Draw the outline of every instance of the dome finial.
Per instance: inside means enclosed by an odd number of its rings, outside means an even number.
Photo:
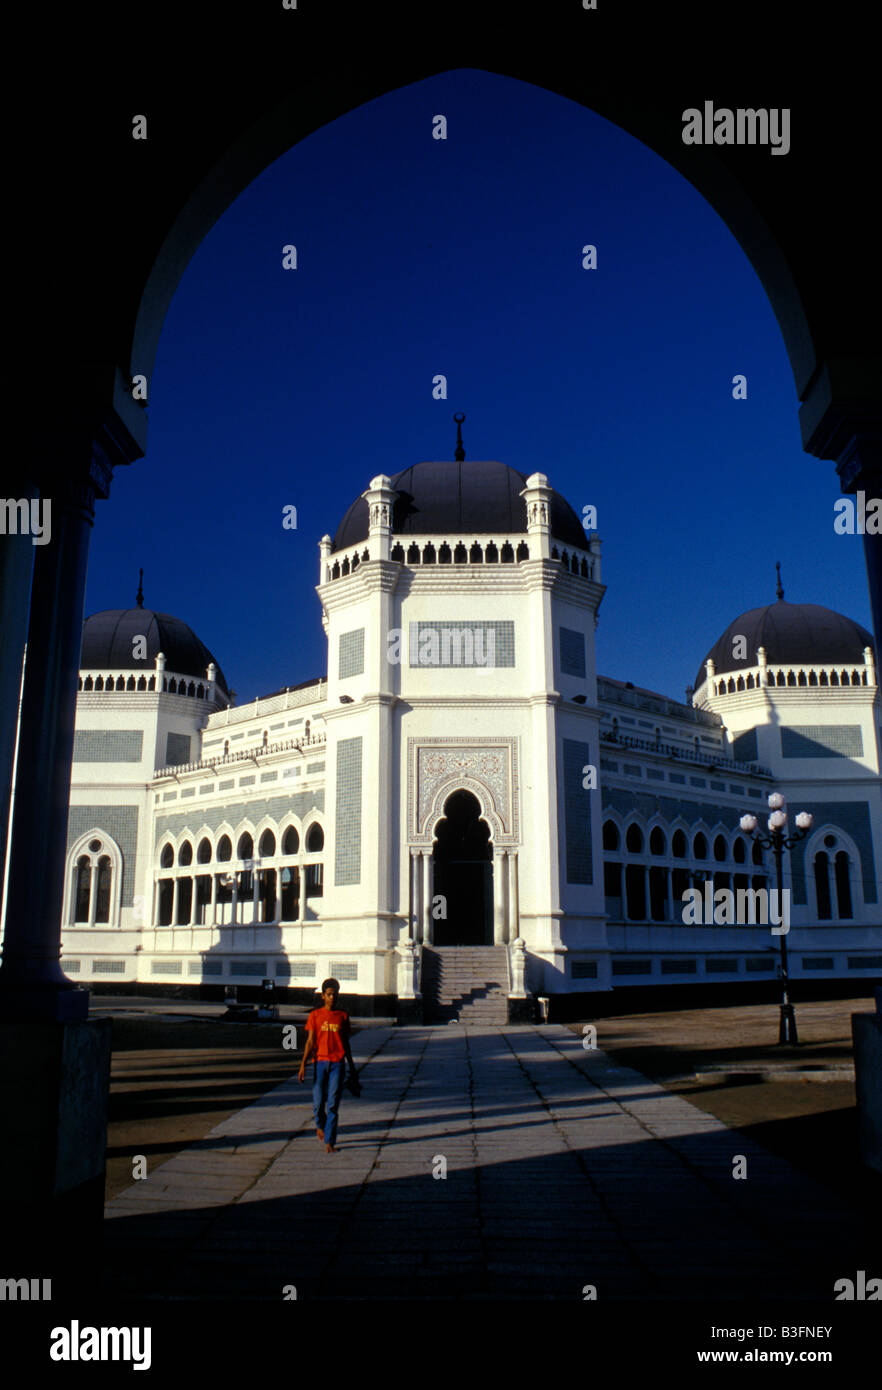
[[[778,601],[784,600],[784,591],[781,582],[781,566],[780,561],[776,562],[777,580],[776,592]]]
[[[464,413],[455,413],[453,417],[457,424],[457,442],[455,454],[455,460],[460,462],[465,460],[465,452],[462,437],[461,426],[466,417]]]
[[[138,609],[143,608],[143,598],[144,598],[142,585],[143,577],[143,568],[139,568],[139,585],[136,597],[136,602]]]

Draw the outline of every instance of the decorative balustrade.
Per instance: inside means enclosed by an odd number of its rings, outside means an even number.
[[[671,700],[665,697],[645,695],[635,690],[613,684],[608,678],[598,677],[598,699],[604,703],[618,704],[644,712],[671,718],[684,719],[719,729],[722,723],[719,715]]]
[[[298,739],[291,739],[240,750],[185,764],[167,765],[154,771],[153,776],[154,780],[169,776],[179,776],[186,773],[210,770],[231,765],[237,762],[256,761],[260,758],[281,752],[294,750],[304,753],[309,749],[325,745],[327,737],[325,732]]]
[[[659,742],[651,742],[618,732],[605,730],[599,735],[602,743],[637,749],[666,756],[681,762],[701,765],[727,773],[744,772],[770,777],[773,775],[770,769],[756,762],[740,763],[722,753],[716,756],[702,753],[694,750],[682,749]]]
[[[205,726],[205,732],[213,732],[221,728],[307,705],[324,701],[327,693],[327,681],[321,678],[303,686],[299,686],[254,700],[247,704],[229,708],[210,715]]]
[[[137,676],[131,671],[120,672],[116,670],[104,671],[89,670],[80,673],[78,680],[78,691],[85,693],[168,693],[201,699],[209,699],[213,697],[216,683],[203,678],[196,678],[186,674],[151,669],[149,675],[145,671]]]
[[[407,540],[397,539],[392,546],[390,556],[393,561],[411,566],[499,564],[514,564],[530,558],[530,549],[523,532],[512,536],[486,535],[445,539],[439,543],[438,537],[413,537]],[[589,579],[598,576],[597,555],[587,551],[583,552],[554,542],[550,558],[557,560],[572,574]],[[359,565],[370,558],[368,548],[356,548],[352,551],[335,553],[332,563],[330,554],[325,561],[325,583],[353,573]]]
[[[719,696],[765,688],[810,689],[868,687],[876,684],[874,667],[867,665],[858,666],[849,664],[844,666],[820,665],[776,665],[768,664],[764,667],[757,666],[737,674],[716,674],[710,678],[714,695]],[[702,690],[708,684],[705,680]]]

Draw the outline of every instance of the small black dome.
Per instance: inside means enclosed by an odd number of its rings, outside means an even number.
[[[851,619],[828,608],[812,604],[795,604],[779,599],[774,603],[747,611],[733,621],[706,655],[713,660],[716,673],[738,672],[756,665],[758,646],[764,646],[769,664],[855,665],[863,663],[864,647],[875,648],[872,634]],[[748,653],[742,661],[733,658],[733,650],[737,636],[744,636]],[[707,678],[703,661],[694,683],[696,690]]]
[[[528,476],[497,461],[439,461],[419,463],[396,474],[390,481],[399,494],[393,507],[392,532],[396,535],[451,535],[489,533],[526,534],[526,506],[519,494],[526,486]],[[555,491],[551,499],[551,537],[567,545],[587,550],[587,535],[574,509]],[[361,496],[348,508],[333,539],[332,552],[364,541],[369,535],[369,507]]]
[[[161,651],[165,654],[167,669],[174,673],[187,675],[205,681],[208,664],[214,661],[217,668],[216,684],[225,694],[229,694],[224,676],[215,658],[186,623],[170,615],[138,607],[127,610],[105,610],[88,617],[84,624],[80,664],[81,669],[89,669],[149,672],[153,669],[156,655]],[[136,637],[146,638],[146,656],[141,659],[132,655]]]

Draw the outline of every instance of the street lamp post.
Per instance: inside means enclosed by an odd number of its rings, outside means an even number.
[[[749,813],[740,818],[740,828],[763,848],[772,850],[775,860],[779,915],[783,926],[783,850],[791,850],[811,829],[814,817],[805,811],[796,816],[796,831],[791,836],[786,833],[787,817],[785,798],[779,793],[773,793],[767,798],[771,814],[768,819],[768,835],[757,833],[757,817]],[[789,985],[786,938],[787,932],[783,929],[779,935],[780,957],[780,975],[782,986],[782,998],[780,1007],[779,1044],[799,1044],[794,1008],[789,998]]]

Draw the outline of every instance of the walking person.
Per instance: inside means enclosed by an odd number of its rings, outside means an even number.
[[[335,978],[327,978],[321,986],[323,1005],[310,1013],[306,1024],[307,1036],[298,1074],[299,1083],[304,1081],[307,1061],[315,1054],[316,1072],[313,1090],[313,1100],[317,1137],[326,1144],[325,1154],[337,1152],[335,1144],[337,1132],[339,1106],[347,1063],[350,1070],[350,1078],[354,1080],[356,1076],[350,1045],[350,1021],[348,1012],[337,1008],[340,985]]]

